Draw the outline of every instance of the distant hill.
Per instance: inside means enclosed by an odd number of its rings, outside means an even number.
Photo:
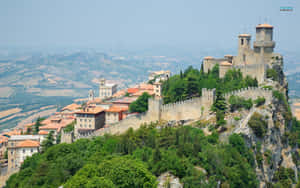
[[[186,67],[185,64],[191,64],[200,67],[201,62],[197,60],[193,62],[185,59],[179,59],[162,56],[125,56],[95,52],[84,52],[62,53],[49,54],[41,53],[25,53],[21,55],[9,56],[0,58],[0,131],[5,128],[14,127],[21,121],[32,115],[47,109],[49,105],[56,105],[55,108],[59,108],[67,104],[71,103],[73,99],[78,98],[86,97],[90,89],[94,89],[98,96],[98,88],[97,79],[104,77],[108,80],[116,83],[123,88],[146,80],[150,71],[159,70],[170,70],[174,73]],[[19,112],[7,115],[7,110],[14,112],[17,107]],[[26,121],[32,121],[32,117]]]
[[[298,72],[287,76],[287,78],[289,85],[289,96],[292,98],[300,98],[300,72]]]

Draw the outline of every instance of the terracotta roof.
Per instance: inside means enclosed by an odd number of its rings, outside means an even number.
[[[154,90],[153,85],[144,83],[142,83],[139,85],[139,89],[144,90],[153,90],[153,88]]]
[[[27,128],[32,126],[36,123],[32,122],[34,123],[27,124],[23,127],[26,127]]]
[[[100,103],[102,102],[102,99],[98,98],[95,98],[95,99],[87,102],[87,104],[91,104]]]
[[[125,90],[121,90],[115,93],[112,97],[120,97],[124,96],[127,92],[126,88]]]
[[[12,136],[15,135],[21,135],[21,131],[19,130],[15,130],[11,131],[2,133],[2,135]]]
[[[140,90],[137,88],[128,88],[127,91],[130,95],[131,94],[138,92]]]
[[[220,65],[225,66],[231,66],[232,64],[231,63],[227,61],[224,61],[220,63]]]
[[[81,111],[76,112],[76,114],[97,114],[103,111],[104,111],[104,109],[100,107],[88,107],[88,108],[80,110]]]
[[[140,96],[144,93],[146,92],[147,93],[150,95],[154,95],[154,91],[153,90],[151,91],[145,90],[141,90],[137,92],[131,95],[134,96]]]
[[[239,37],[251,37],[251,35],[249,34],[240,34]]]
[[[22,141],[17,144],[16,147],[20,148],[29,147],[39,147],[40,145],[41,144],[37,141],[29,140],[24,140],[26,141]]]
[[[119,99],[111,102],[115,104],[117,103],[118,104],[130,104],[138,99],[136,98],[138,97],[126,97]]]
[[[48,135],[48,131],[41,130],[37,133],[40,135]]]
[[[67,110],[73,111],[81,107],[81,105],[74,103],[71,104],[66,106],[60,111]]]
[[[214,59],[214,58],[210,56],[207,56],[203,58],[207,60],[208,59]]]
[[[273,28],[273,26],[269,24],[264,23],[266,24],[260,24],[255,27],[257,28]]]
[[[300,103],[295,103],[292,105],[299,107],[300,107]]]
[[[0,135],[0,143],[8,142],[8,137]]]
[[[55,131],[60,132],[61,128],[63,128],[67,126],[68,125],[73,122],[73,119],[63,119],[58,123],[50,123],[46,125],[42,126],[39,127],[40,130],[47,130],[51,129],[52,130],[57,130]]]
[[[128,111],[128,107],[126,106],[116,106],[115,105],[111,106],[108,110],[107,108],[106,112],[119,112]]]

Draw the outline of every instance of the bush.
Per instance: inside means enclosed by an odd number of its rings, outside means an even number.
[[[256,136],[262,138],[264,137],[267,131],[268,126],[267,122],[264,117],[260,114],[255,112],[250,119],[248,123],[249,126],[253,131]]]
[[[279,79],[277,71],[274,69],[268,69],[266,75],[267,73],[267,78],[270,78],[275,81],[279,81],[277,80]]]
[[[64,132],[68,133],[73,131],[74,130],[74,126],[76,123],[76,121],[73,121],[73,122],[69,124],[63,129],[64,131]]]
[[[265,98],[263,97],[259,97],[253,102],[257,105],[255,106],[258,107],[264,104],[265,102]]]
[[[230,107],[230,111],[233,112],[242,108],[244,108],[248,110],[253,106],[252,100],[250,99],[246,100],[245,98],[237,96],[232,96],[234,95],[230,96],[229,101]]]
[[[284,97],[283,93],[279,92],[278,90],[274,90],[273,92],[273,96],[280,101],[284,99]]]
[[[293,169],[289,168],[279,167],[279,169],[275,172],[274,177],[273,181],[274,180],[279,185],[283,187],[291,187],[292,183],[295,182],[295,173]]]
[[[148,93],[144,92],[137,100],[130,104],[129,108],[130,112],[140,112],[138,113],[146,112],[148,109],[148,100],[151,96]]]

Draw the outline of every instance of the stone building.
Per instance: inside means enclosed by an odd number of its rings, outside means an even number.
[[[244,76],[248,75],[252,77],[257,79],[259,84],[263,83],[266,77],[266,70],[272,66],[274,58],[278,56],[278,54],[274,53],[275,42],[273,40],[273,26],[266,24],[260,24],[256,26],[256,39],[253,44],[253,48],[251,48],[251,34],[240,34],[238,37],[238,52],[237,56],[225,55],[224,58],[214,58],[210,56],[204,58],[203,63],[203,69],[206,74],[210,70],[212,70],[215,65],[219,64],[219,76],[224,77],[227,71],[233,68],[240,69]]]
[[[106,83],[106,81],[103,77],[101,80],[100,78],[99,93],[99,98],[102,99],[109,98],[113,96],[117,91],[117,84],[114,84]]]
[[[128,111],[128,107],[126,106],[117,106],[113,105],[115,106],[111,106],[109,109],[105,110],[105,122],[106,126],[108,124],[112,124],[118,122],[123,119],[123,114]]]
[[[51,118],[49,121],[51,122],[44,124],[46,123],[42,122],[42,126],[39,127],[40,132],[38,133],[41,135],[48,135],[46,134],[52,131],[53,133],[54,142],[56,143],[57,136],[60,134],[61,134],[62,129],[66,127],[74,121],[74,119],[72,118],[64,119],[57,117],[55,118]]]
[[[148,81],[153,81],[157,79],[161,81],[164,81],[170,78],[171,74],[172,73],[168,70],[166,71],[160,70],[162,71],[158,71],[152,72],[149,74]]]
[[[74,128],[75,136],[76,137],[83,135],[89,134],[96,130],[101,128],[104,127],[105,121],[105,112],[103,108],[97,107],[88,107],[86,108],[85,108],[80,111],[76,112],[76,123]]]
[[[31,156],[35,153],[39,152],[40,143],[44,140],[38,135],[14,135],[16,136],[11,136],[8,141],[7,152],[8,150],[8,171],[13,171],[18,170],[23,162],[26,158],[26,157]]]
[[[4,155],[7,147],[8,141],[8,137],[0,135],[0,160],[4,158]]]

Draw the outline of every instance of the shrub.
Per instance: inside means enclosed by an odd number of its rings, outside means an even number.
[[[237,121],[241,120],[241,118],[237,116],[233,118],[235,119],[233,120]]]
[[[265,135],[266,134],[268,125],[266,119],[265,121],[265,117],[264,117],[260,114],[255,112],[250,119],[248,123],[249,127],[253,130],[254,134],[258,137],[263,138]]]
[[[242,97],[236,96],[230,96],[229,101],[230,107],[230,111],[232,112],[236,110],[238,110],[242,108],[244,108],[248,110],[253,106],[252,100],[250,99],[247,100]]]
[[[256,105],[256,107],[263,105],[265,102],[265,98],[263,97],[258,97],[254,102]]]
[[[148,93],[144,92],[137,100],[130,104],[129,108],[130,112],[137,112],[141,113],[147,111],[148,109],[148,100],[151,96]]]
[[[277,80],[279,79],[277,71],[274,69],[268,69],[266,75],[267,73],[267,78],[270,78],[275,81],[279,81]]]
[[[279,92],[278,90],[274,90],[273,92],[273,96],[280,101],[284,99],[284,97],[283,93]]]

